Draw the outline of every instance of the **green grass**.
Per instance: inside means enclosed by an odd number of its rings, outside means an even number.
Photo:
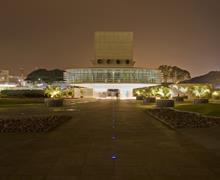
[[[22,106],[34,106],[39,105],[44,103],[44,99],[42,98],[0,98],[0,107],[7,107]]]
[[[175,109],[185,111],[195,112],[200,113],[205,115],[214,116],[219,116],[220,118],[220,104],[214,103],[211,103],[207,104],[202,104],[198,105],[190,104],[180,104],[175,106]]]

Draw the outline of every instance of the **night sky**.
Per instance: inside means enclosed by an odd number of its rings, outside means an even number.
[[[211,70],[220,70],[220,0],[110,0],[10,0],[0,1],[0,69],[9,69],[12,74],[19,73],[19,69],[23,67],[26,74],[36,68],[59,68],[63,69],[67,68],[91,66],[90,60],[94,57],[93,39],[94,40],[94,31],[133,31],[135,40],[134,57],[136,62],[136,66],[157,68],[160,64],[176,65],[189,70],[193,76],[206,73]]]

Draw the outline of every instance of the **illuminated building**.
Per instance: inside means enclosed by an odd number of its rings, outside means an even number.
[[[93,90],[93,96],[97,98],[101,97],[106,98],[106,97],[118,94],[121,99],[133,98],[133,89],[143,87],[156,85],[161,83],[161,72],[158,70],[139,67],[134,67],[135,62],[133,59],[133,32],[95,32],[95,58],[91,61],[93,66],[88,68],[79,68],[67,69],[64,74],[65,82],[73,86],[79,86],[89,88]]]
[[[9,82],[9,70],[0,70],[0,82],[2,83]]]

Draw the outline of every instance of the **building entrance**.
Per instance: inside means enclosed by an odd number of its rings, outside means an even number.
[[[120,92],[119,89],[107,89],[107,96],[110,97],[119,97],[120,96]]]

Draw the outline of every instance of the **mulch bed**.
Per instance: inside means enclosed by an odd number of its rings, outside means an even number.
[[[220,117],[205,116],[197,113],[181,111],[176,110],[169,108],[156,108],[154,109],[147,109],[147,112],[154,117],[164,122],[168,125],[173,128],[206,128],[220,125]]]
[[[40,116],[22,117],[0,117],[0,132],[3,133],[34,133],[47,132],[57,127],[72,118],[71,116],[59,115],[38,115]]]

